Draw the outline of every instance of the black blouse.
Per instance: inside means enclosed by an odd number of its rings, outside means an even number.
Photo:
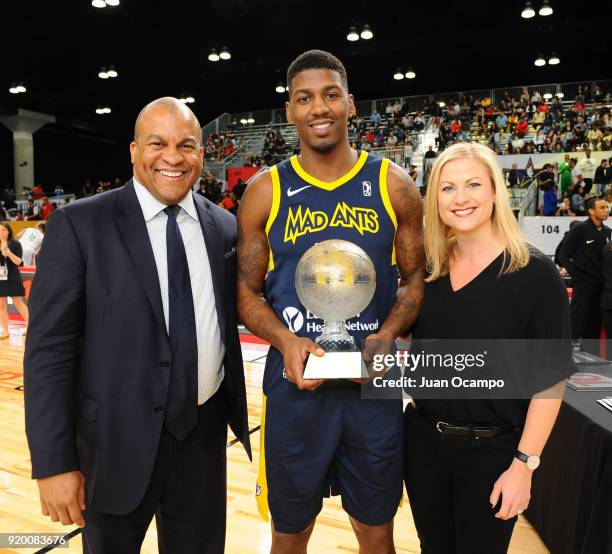
[[[413,350],[421,349],[424,339],[437,339],[482,340],[482,344],[495,344],[500,369],[513,379],[519,379],[530,394],[518,397],[495,398],[485,393],[479,397],[462,398],[460,393],[446,393],[437,398],[420,398],[414,393],[419,410],[432,417],[456,423],[508,424],[523,428],[531,395],[552,386],[576,371],[571,354],[570,312],[567,290],[554,263],[539,251],[532,249],[528,265],[513,273],[500,274],[507,257],[503,253],[471,281],[457,291],[453,291],[448,274],[426,284],[421,310],[412,331]]]

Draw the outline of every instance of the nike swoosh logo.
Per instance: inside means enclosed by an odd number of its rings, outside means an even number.
[[[593,240],[588,240],[587,239],[586,244],[590,244],[590,243],[594,242],[594,238]]]
[[[298,189],[293,190],[292,191],[290,186],[287,190],[287,196],[290,197],[300,192],[305,189],[309,188],[313,185],[307,185]]]

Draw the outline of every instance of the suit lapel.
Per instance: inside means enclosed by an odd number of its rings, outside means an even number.
[[[225,342],[225,329],[226,325],[225,306],[226,291],[225,264],[223,237],[208,203],[199,194],[193,194],[195,206],[197,210],[208,255],[212,278],[216,308],[222,340]]]
[[[147,297],[160,326],[166,331],[166,328],[157,269],[144,217],[137,198],[132,179],[124,188],[120,199],[121,213],[117,221],[120,232],[129,252],[141,281]]]

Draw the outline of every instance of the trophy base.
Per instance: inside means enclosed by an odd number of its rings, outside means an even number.
[[[358,379],[368,376],[364,367],[365,376],[362,371],[363,363],[361,352],[356,351],[343,352],[327,352],[322,358],[311,354],[307,361],[303,376],[304,379]]]

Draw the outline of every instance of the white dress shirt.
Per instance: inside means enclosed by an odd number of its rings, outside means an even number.
[[[213,288],[211,269],[204,239],[191,190],[179,204],[181,209],[178,214],[177,221],[185,249],[189,272],[194,305],[198,355],[198,405],[203,404],[217,391],[224,376],[224,370],[222,366],[225,350],[220,331]],[[167,215],[163,211],[167,206],[158,200],[142,185],[134,177],[133,181],[136,194],[142,210],[153,251],[159,279],[163,309],[167,332],[169,328],[169,304],[166,236]]]

